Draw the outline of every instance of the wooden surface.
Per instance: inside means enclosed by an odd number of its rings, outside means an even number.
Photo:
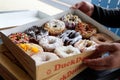
[[[14,59],[13,56],[8,57],[10,58],[6,57],[7,56],[9,55],[4,56],[6,55],[4,54],[10,52],[2,45],[0,45],[0,75],[6,80],[32,80],[30,76],[28,75],[27,74],[24,70],[17,66],[18,64],[16,60],[15,61],[15,57]]]

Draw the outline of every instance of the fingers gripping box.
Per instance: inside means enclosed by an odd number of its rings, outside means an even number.
[[[48,21],[52,19],[59,19],[63,16],[69,13],[71,13],[79,16],[82,20],[83,21],[90,23],[95,26],[96,26],[99,32],[105,33],[112,37],[115,40],[119,40],[120,38],[120,37],[109,31],[103,26],[92,19],[80,11],[76,10],[69,10],[62,13],[58,14],[57,15],[42,19],[41,20],[26,24],[27,25],[24,25],[14,28],[7,30],[5,30],[1,31],[1,35],[3,42],[7,48],[11,51],[14,56],[20,63],[25,69],[33,79],[34,80],[41,80],[48,77],[58,73],[66,69],[67,68],[71,67],[77,65],[75,66],[82,64],[82,60],[86,57],[92,54],[93,53],[92,51],[88,53],[83,53],[76,55],[64,58],[61,58],[57,60],[49,62],[50,63],[46,63],[41,65],[36,65],[35,61],[29,56],[21,49],[15,44],[7,37],[9,34],[18,32],[22,32],[34,25],[41,26],[47,22]]]

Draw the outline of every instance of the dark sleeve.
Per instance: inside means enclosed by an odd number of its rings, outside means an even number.
[[[107,9],[94,5],[94,11],[91,17],[100,23],[109,27],[119,27],[120,29],[120,9]]]

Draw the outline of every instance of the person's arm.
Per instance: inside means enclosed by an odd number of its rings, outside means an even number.
[[[100,23],[105,25],[109,27],[120,27],[120,9],[107,9],[94,5],[94,9],[93,13],[91,17]]]
[[[92,68],[96,70],[104,70],[116,68],[120,68],[120,61],[119,63],[120,59],[120,43],[110,43],[112,44],[107,43],[106,44],[102,44],[98,46],[97,47],[95,53],[93,55],[95,56],[93,58],[85,59],[83,61],[84,64],[91,68]],[[104,57],[100,57],[103,53],[107,53],[105,52],[109,52],[109,56]]]
[[[106,9],[99,6],[97,6],[88,2],[84,1],[79,2],[81,3],[77,3],[71,7],[71,8],[80,10],[86,14],[87,15],[91,17],[100,23],[109,27],[120,27],[120,9]]]

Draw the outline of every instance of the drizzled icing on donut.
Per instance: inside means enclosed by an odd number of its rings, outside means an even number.
[[[63,41],[65,45],[70,45],[68,44],[72,45],[79,40],[83,39],[82,38],[82,37],[79,32],[77,32],[73,30],[68,30],[66,31],[62,34],[59,36]]]
[[[29,37],[30,35],[30,42],[31,42],[39,44],[39,42],[38,42],[40,38],[48,35],[48,32],[47,31],[43,29],[43,27],[34,26],[24,31],[27,35],[28,34]]]
[[[75,26],[79,23],[77,22],[81,22],[81,19],[76,15],[68,14],[64,16],[60,19],[65,22],[66,27],[69,29],[75,29]]]

